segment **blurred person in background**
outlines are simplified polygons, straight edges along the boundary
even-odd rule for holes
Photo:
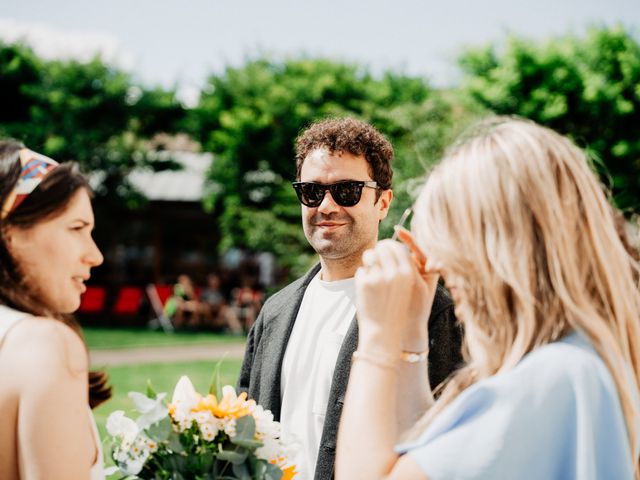
[[[202,291],[200,297],[202,312],[202,316],[209,325],[216,328],[225,327],[233,334],[240,335],[243,331],[240,321],[233,308],[229,306],[222,293],[220,275],[213,273],[207,276],[207,285]]]
[[[254,323],[262,306],[264,295],[262,291],[255,286],[256,282],[255,278],[250,275],[242,274],[240,280],[240,285],[232,290],[232,302],[237,316],[243,324],[246,331],[250,330]]]
[[[94,224],[90,187],[75,163],[60,164],[11,141],[1,141],[0,146],[0,350],[0,409],[4,415],[0,426],[0,478],[37,480],[104,479],[101,444],[90,409],[111,397],[104,373],[88,371],[88,355],[79,327],[68,315],[77,309],[92,268],[102,264],[103,258],[91,237]]]
[[[182,274],[177,277],[177,282],[174,284],[172,294],[167,300],[164,306],[164,313],[172,322],[177,329],[184,326],[198,327],[201,319],[201,305],[197,298],[192,280],[189,275]]]

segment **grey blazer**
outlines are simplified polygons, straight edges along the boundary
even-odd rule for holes
[[[281,372],[284,353],[306,288],[320,268],[319,263],[303,276],[276,293],[267,300],[248,336],[247,345],[238,383],[238,391],[248,391],[248,396],[273,413],[275,419],[279,421],[281,412]],[[434,388],[461,364],[461,331],[454,316],[452,301],[444,288],[438,286],[428,326],[430,342],[429,363],[430,384]],[[357,346],[357,322],[353,319],[339,353],[333,377],[315,473],[315,480],[333,479],[337,431],[350,371],[352,354]]]

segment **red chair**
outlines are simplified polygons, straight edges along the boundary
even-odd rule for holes
[[[84,314],[97,314],[103,312],[105,306],[106,294],[106,288],[99,286],[87,286],[86,290],[81,297],[81,303],[77,313]]]
[[[162,307],[165,305],[167,300],[172,295],[173,289],[172,285],[164,284],[153,284],[153,288],[154,287],[157,293],[157,295]]]
[[[140,287],[130,286],[124,286],[119,289],[112,311],[113,314],[119,316],[134,316],[138,314],[144,296],[144,292]]]

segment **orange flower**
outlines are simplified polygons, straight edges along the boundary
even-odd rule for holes
[[[192,410],[193,412],[210,411],[216,418],[239,418],[251,414],[255,406],[255,401],[251,400],[246,400],[247,396],[246,392],[242,392],[238,397],[232,387],[226,385],[223,389],[223,396],[220,402],[218,402],[216,396],[212,394],[202,397],[196,406]]]
[[[290,480],[294,478],[294,477],[297,473],[295,470],[295,464],[283,469],[283,475],[280,480]]]
[[[271,463],[279,467],[283,471],[283,475],[280,480],[290,480],[294,478],[297,474],[295,465],[292,465],[285,467],[285,457],[281,457],[276,460],[272,460]]]

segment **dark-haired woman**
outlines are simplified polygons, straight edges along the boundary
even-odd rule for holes
[[[0,408],[3,418],[0,424],[0,479],[103,479],[102,450],[90,409],[110,397],[104,374],[88,371],[88,355],[78,327],[67,315],[77,309],[92,267],[102,264],[103,257],[91,237],[94,221],[88,184],[74,163],[60,164],[28,149],[16,142],[0,142],[0,329]]]

